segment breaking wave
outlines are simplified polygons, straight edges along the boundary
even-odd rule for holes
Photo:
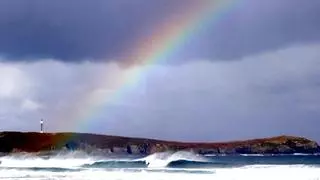
[[[259,179],[279,179],[279,177],[284,177],[291,180],[308,180],[320,178],[320,156],[306,156],[302,155],[288,156],[221,156],[207,157],[184,151],[156,153],[145,157],[124,156],[96,153],[80,152],[55,152],[36,154],[18,153],[0,157],[0,179],[63,179],[67,180],[74,179],[78,180],[85,179],[104,179],[107,177],[112,180],[130,180],[133,176],[136,179],[173,179],[181,178],[186,179],[215,179],[219,180],[234,179],[246,179],[250,180]]]
[[[0,157],[0,168],[18,168],[23,169],[28,168],[32,168],[35,170],[45,170],[46,168],[59,171],[66,170],[72,170],[84,168],[187,168],[207,166],[213,165],[214,163],[205,157],[189,152],[180,151],[178,152],[169,152],[157,153],[141,158],[126,158],[112,157],[94,156],[90,155],[80,152],[59,153],[52,155],[41,155],[41,156],[33,154],[16,154],[8,156]],[[219,165],[218,163],[215,164]]]
[[[170,152],[166,152],[158,153],[153,154],[139,160],[145,161],[149,168],[150,167],[155,168],[162,167],[173,166],[174,164],[193,163],[209,163],[209,161],[208,159],[204,157],[191,152],[181,151],[177,152],[173,152],[175,153]]]
[[[91,164],[87,164],[83,167],[100,168],[102,167],[107,168],[161,168],[170,167],[174,168],[185,167],[199,167],[204,165],[208,165],[213,163],[204,157],[197,155],[193,153],[189,152],[179,151],[181,152],[168,152],[156,153],[143,158],[138,159],[126,160],[114,160],[98,161]]]
[[[282,156],[277,157],[269,156],[261,156],[263,155],[254,156],[244,155],[236,157],[230,156],[218,156],[208,157],[185,151],[173,152],[167,152],[155,153],[145,157],[121,156],[114,156],[97,153],[89,153],[78,151],[71,152],[61,152],[37,154],[19,153],[6,156],[0,157],[0,169],[27,169],[35,171],[51,171],[55,172],[68,171],[80,171],[90,169],[169,169],[201,169],[224,168],[229,168],[244,167],[248,165],[262,165],[267,164],[271,165],[302,164],[310,165],[317,164],[317,167],[320,163],[320,156],[308,157],[310,156],[295,156],[295,158]]]

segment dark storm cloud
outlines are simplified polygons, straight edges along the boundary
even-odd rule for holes
[[[44,58],[52,58],[64,61],[79,61],[85,59],[96,61],[103,59],[121,59],[134,45],[136,40],[151,33],[157,25],[164,21],[169,21],[171,16],[178,13],[186,13],[186,8],[191,3],[184,0],[163,0],[159,1],[139,0],[110,0],[106,1],[100,0],[84,1],[86,0],[53,1],[31,0],[27,1],[19,0],[1,0],[0,5],[0,54],[10,60],[20,60]],[[320,16],[320,1],[316,0],[266,0],[260,1],[252,0],[234,1],[234,5],[229,6],[226,15],[212,14],[212,16],[221,16],[219,21],[213,21],[202,28],[200,32],[195,32],[187,42],[181,46],[180,50],[174,55],[180,59],[206,58],[211,59],[232,59],[282,47],[292,43],[302,43],[319,40],[320,36],[318,32],[320,25],[318,20]]]
[[[255,54],[271,50],[279,49],[285,46],[290,46],[290,44],[296,44],[319,41],[320,37],[319,31],[320,27],[319,16],[320,18],[320,1],[314,0],[307,1],[297,0],[277,0],[259,1],[250,0],[242,2],[236,10],[228,15],[225,20],[220,22],[216,32],[221,36],[215,36],[208,47],[214,47],[213,51],[218,57],[227,58],[235,58],[253,53]]]
[[[177,8],[177,1],[153,1],[137,0],[133,1],[127,0],[116,0],[106,1],[100,0],[86,1],[82,0],[58,1],[46,1],[32,0],[28,1],[10,0],[5,0],[0,2],[0,53],[12,59],[19,59],[45,57],[65,60],[86,59],[115,58],[124,51],[137,36],[148,32],[153,21],[159,21],[165,15],[169,15],[176,12]]]

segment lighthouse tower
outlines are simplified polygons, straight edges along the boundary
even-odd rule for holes
[[[43,130],[44,126],[43,124],[44,122],[42,118],[40,121],[40,133],[43,133],[44,132],[44,128]]]

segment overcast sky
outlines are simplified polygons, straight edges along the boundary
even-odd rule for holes
[[[200,1],[184,0],[71,0],[67,1],[17,0],[1,0],[0,8],[0,130],[39,131],[39,118],[45,118],[47,131],[74,131],[186,141],[216,141],[242,139],[280,135],[285,134],[303,136],[320,141],[320,0],[230,0],[231,6],[216,20],[202,24],[202,31],[194,31],[186,42],[164,62],[145,65],[133,63],[129,66],[122,66],[123,62],[136,46],[138,42],[159,29],[164,22],[169,22],[176,15],[187,15],[195,3],[206,3],[207,0]],[[122,88],[120,92],[116,85],[122,83],[121,78],[137,70],[142,73],[140,78],[134,79],[134,85]],[[101,99],[97,104],[94,98]],[[213,11],[212,16],[218,14]]]

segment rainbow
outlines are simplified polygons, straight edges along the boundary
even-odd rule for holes
[[[126,58],[126,62],[136,64],[133,68],[128,68],[125,73],[119,76],[114,79],[116,85],[113,91],[111,92],[106,91],[99,94],[88,93],[88,95],[77,101],[73,112],[69,112],[67,116],[65,116],[63,124],[67,127],[74,127],[74,124],[82,124],[78,127],[84,127],[100,113],[112,102],[117,102],[126,97],[132,88],[141,86],[143,76],[153,69],[149,66],[164,61],[174,54],[187,41],[202,30],[205,26],[219,22],[225,14],[231,11],[237,4],[235,0],[196,0],[193,4],[189,5],[187,9],[183,13],[164,21],[163,23],[159,24],[154,28],[155,30],[152,34],[146,37],[138,39],[136,44],[131,48],[131,52],[126,52],[128,58]],[[109,84],[104,82],[106,79],[102,76],[101,83],[105,89],[108,89]],[[74,129],[78,131],[83,129]]]

